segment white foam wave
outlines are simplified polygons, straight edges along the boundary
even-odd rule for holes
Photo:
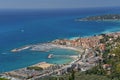
[[[79,38],[81,37],[72,37],[67,39],[71,40],[74,40]]]
[[[0,54],[4,54],[4,55],[9,53],[2,53]]]
[[[120,31],[120,27],[118,28],[114,28],[106,30],[102,32],[100,32],[106,34],[107,33],[116,32]]]

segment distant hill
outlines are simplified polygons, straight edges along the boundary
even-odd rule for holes
[[[94,16],[90,16],[85,18],[81,18],[80,20],[80,18],[75,21],[103,21],[116,20],[120,20],[120,14],[105,14],[107,15],[102,15]]]

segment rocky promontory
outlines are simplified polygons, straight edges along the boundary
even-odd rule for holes
[[[94,16],[90,16],[83,18],[76,19],[76,21],[109,21],[113,20],[111,21],[116,20],[120,20],[120,14],[105,14],[107,15],[102,15]]]

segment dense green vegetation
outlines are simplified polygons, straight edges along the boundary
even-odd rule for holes
[[[0,78],[0,80],[8,80],[10,79]]]
[[[92,75],[84,73],[76,72],[74,75],[74,79],[70,77],[73,77],[69,75],[71,74],[67,74],[62,76],[57,76],[55,77],[53,76],[42,79],[38,79],[41,80],[111,80],[109,78],[105,76],[102,76],[91,74]]]
[[[103,54],[103,61],[99,62],[99,64],[91,69],[91,70],[86,71],[86,74],[92,74],[96,75],[105,76],[109,78],[109,80],[120,80],[120,37],[119,37],[115,39],[114,38],[107,36],[106,37],[105,34],[103,39],[101,39],[101,43],[107,44],[106,45],[106,49],[104,53]],[[105,64],[110,66],[105,69],[103,69],[103,65]],[[113,39],[112,42],[108,40],[111,39],[109,38]]]

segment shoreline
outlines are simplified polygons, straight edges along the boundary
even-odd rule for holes
[[[115,36],[120,36],[120,32],[111,32],[113,33],[101,34],[98,35],[85,38],[81,38],[73,40],[65,40],[67,39],[58,40],[58,39],[51,42],[52,43],[47,43],[32,45],[25,46],[20,48],[16,48],[10,51],[13,51],[14,53],[25,50],[40,51],[47,51],[52,49],[55,48],[67,49],[76,51],[80,52],[79,55],[79,57],[77,57],[70,62],[63,65],[55,65],[58,66],[63,66],[59,68],[61,69],[55,69],[55,72],[53,69],[53,72],[49,72],[49,75],[53,74],[57,71],[60,71],[70,67],[75,64],[86,65],[88,65],[88,67],[84,69],[84,67],[80,69],[83,71],[85,71],[89,69],[94,66],[95,66],[95,61],[99,59],[100,57],[101,56],[97,57],[93,57],[95,56],[94,49],[95,48],[97,47],[95,46],[102,46],[101,50],[104,49],[104,45],[101,45],[99,42],[100,38],[101,40],[102,38],[101,36],[105,35],[112,36],[117,37]],[[41,74],[43,75],[39,76],[39,78],[45,76],[47,76],[47,74]],[[86,56],[89,56],[87,59]],[[20,70],[21,72],[21,69],[17,69]],[[72,58],[71,55],[70,57]],[[34,66],[34,65],[30,65],[33,66]],[[92,55],[91,53],[92,51]],[[38,64],[34,64],[36,65]],[[11,70],[10,72],[12,72]],[[35,76],[34,78],[36,78]],[[83,54],[80,54],[81,53]],[[86,62],[87,61],[89,62]]]
[[[58,45],[51,43],[43,43],[43,44],[29,45],[28,45],[18,48],[13,49],[9,52],[15,53],[20,52],[25,50],[29,50],[27,49],[34,51],[43,51],[44,52],[48,50],[55,49],[55,48],[66,49],[70,50],[79,51],[79,52],[83,49],[80,50],[75,47],[64,46],[62,45]],[[44,47],[45,49],[43,49]],[[47,48],[45,48],[45,47],[46,47]]]
[[[42,50],[34,50],[36,49],[32,47],[36,47],[42,44],[45,45],[43,44],[47,45],[45,44],[49,44],[47,46],[52,45],[52,48],[48,48],[48,50],[55,49],[56,48],[60,49],[58,48],[62,49],[66,49],[76,51],[80,53],[83,53],[84,49],[83,51],[83,48],[79,48],[66,46],[59,45],[53,44],[50,43],[52,42],[48,42],[46,43],[39,43],[31,45],[26,45],[20,48],[16,48],[12,50],[11,51],[11,52],[16,53],[20,51],[27,50],[29,49],[33,51],[42,51]],[[109,35],[120,34],[120,31],[116,32],[104,33],[102,33],[94,36],[96,36],[100,36],[102,34]],[[94,37],[92,36],[86,36],[84,37],[81,38],[89,38]],[[73,40],[80,39],[80,38],[76,38],[74,39],[70,39]],[[45,51],[43,49],[43,53],[44,52],[47,52]],[[39,48],[38,47],[38,49],[39,49]],[[70,55],[70,57],[71,57],[71,56]],[[70,62],[69,61],[69,63],[70,63]],[[46,47],[46,46],[45,46],[45,47]]]
[[[17,52],[18,52],[29,49],[35,46],[43,44],[43,45],[48,43],[48,44],[52,42],[47,42],[45,43],[39,43],[31,45],[26,45],[22,47],[18,48],[15,48],[10,51],[10,52],[14,52],[12,53]],[[66,40],[74,40],[82,38],[88,38],[96,36],[100,36],[102,34],[108,35],[119,34],[120,32],[120,31],[116,31],[118,32],[112,32],[102,33],[95,35],[86,36],[82,37],[78,37],[74,39],[67,38],[69,39]],[[53,47],[57,47],[63,49],[68,49],[77,51],[81,51],[77,49],[76,48],[67,46],[55,45],[53,43]],[[33,50],[35,49],[30,49]],[[57,40],[57,39],[56,38],[56,40]],[[58,40],[59,40],[59,39],[58,38]],[[51,45],[52,45],[52,44],[51,43]]]

